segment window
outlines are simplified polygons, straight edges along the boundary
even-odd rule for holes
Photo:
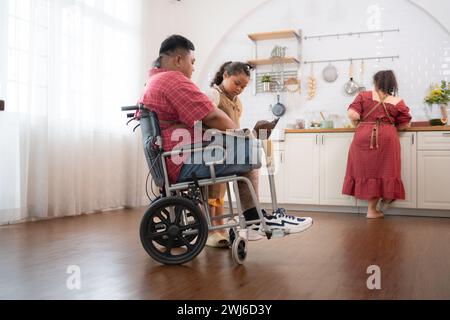
[[[107,0],[8,0],[7,71],[6,88],[9,111],[39,115],[55,119],[76,119],[86,122],[92,122],[96,119],[107,123],[118,119],[120,105],[136,101],[142,86],[138,84],[141,65],[140,51],[141,46],[140,19],[141,1]]]

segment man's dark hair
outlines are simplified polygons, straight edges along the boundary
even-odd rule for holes
[[[161,67],[161,60],[163,55],[171,56],[179,50],[183,50],[187,52],[195,50],[195,46],[191,41],[184,37],[180,35],[172,35],[165,40],[161,45],[158,58],[153,65],[156,67]]]
[[[161,44],[160,52],[159,53],[160,55],[165,54],[170,54],[174,52],[179,49],[183,49],[187,51],[191,51],[190,50],[194,51],[196,49],[195,48],[192,42],[186,38],[182,36],[178,35],[173,35],[169,37]]]

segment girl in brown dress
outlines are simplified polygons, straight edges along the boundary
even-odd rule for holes
[[[238,62],[226,62],[220,68],[211,84],[211,88],[207,94],[210,99],[216,107],[224,111],[233,121],[240,128],[240,121],[243,109],[239,96],[246,88],[250,80],[250,73],[252,66],[246,63]],[[226,191],[226,184],[218,184],[209,187],[209,199],[210,213],[211,217],[220,216],[224,214],[224,198]],[[229,243],[228,236],[221,232],[217,231],[210,234],[207,243],[208,246],[217,247],[228,247]],[[213,225],[221,225],[224,221],[213,221]]]

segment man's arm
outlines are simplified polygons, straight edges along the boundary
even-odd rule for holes
[[[229,129],[236,130],[234,129],[239,129],[237,125],[230,119],[226,113],[221,110],[217,108],[213,108],[215,109],[212,111],[205,117],[202,120],[203,123],[210,128],[212,128],[217,129],[221,131],[225,131]]]

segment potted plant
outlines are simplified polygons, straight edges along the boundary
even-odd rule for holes
[[[263,76],[261,81],[263,86],[263,91],[265,92],[269,92],[271,89],[272,77],[269,75],[267,74]]]
[[[447,106],[450,100],[450,84],[445,81],[441,81],[441,85],[432,85],[428,94],[425,99],[425,102],[430,106],[432,114],[433,109],[438,109],[440,112],[440,119],[438,115],[433,115],[430,120],[430,124],[433,126],[439,125],[443,125],[447,124],[448,120]]]

